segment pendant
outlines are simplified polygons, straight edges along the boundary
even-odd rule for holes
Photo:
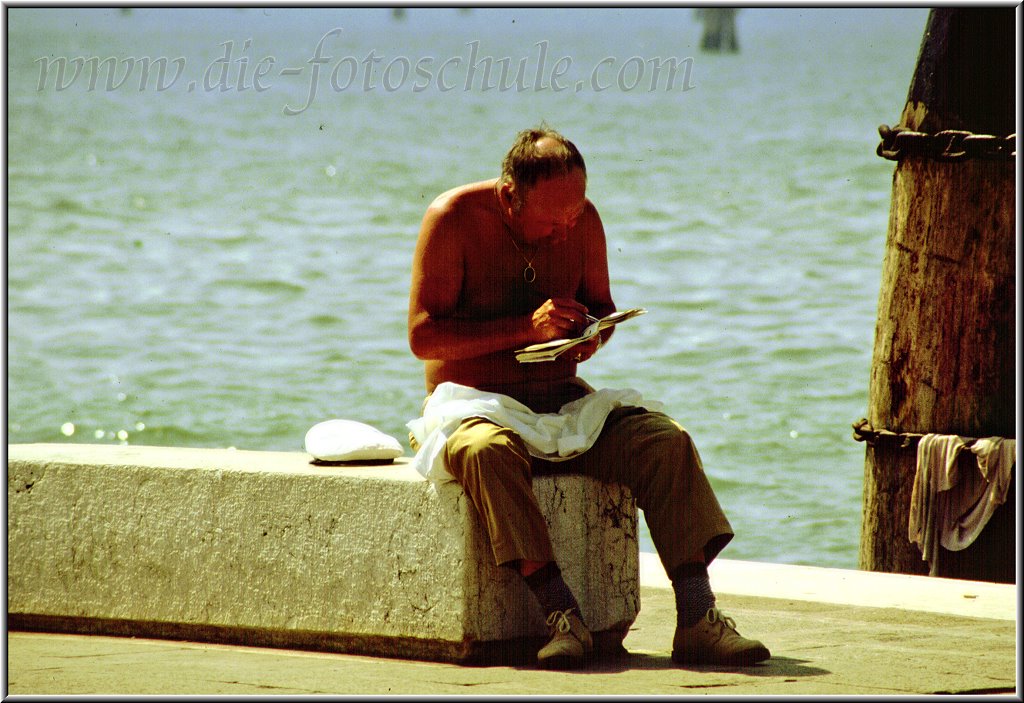
[[[536,278],[536,272],[532,265],[528,264],[523,273],[524,280],[528,283],[533,283]]]

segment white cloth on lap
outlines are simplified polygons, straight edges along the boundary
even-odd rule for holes
[[[515,431],[525,442],[531,455],[551,461],[565,460],[588,450],[599,437],[609,413],[617,407],[636,406],[651,410],[661,410],[662,404],[656,401],[645,401],[639,392],[632,389],[601,389],[564,405],[557,413],[536,413],[510,396],[482,391],[471,387],[446,382],[438,385],[425,404],[422,416],[407,423],[416,441],[420,446],[412,462],[417,471],[436,484],[454,480],[445,464],[444,446],[448,438],[465,418],[480,417]]]

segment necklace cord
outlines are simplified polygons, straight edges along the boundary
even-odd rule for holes
[[[536,279],[536,271],[532,265],[532,259],[536,257],[537,252],[533,252],[533,257],[528,259],[516,241],[500,209],[502,203],[496,182],[494,191],[499,204],[499,217],[501,221],[503,230],[505,231],[513,245],[526,264],[526,266],[523,271],[523,278],[528,283],[533,283]]]

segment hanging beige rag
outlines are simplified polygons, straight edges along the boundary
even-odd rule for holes
[[[976,540],[997,508],[1005,502],[1016,459],[1016,440],[993,437],[969,441],[955,435],[926,434],[918,443],[916,473],[912,491],[908,529],[910,540],[921,548],[922,558],[930,563],[932,576],[937,573],[939,545],[951,551],[962,551]],[[978,470],[961,470],[958,459],[965,448],[976,456]]]

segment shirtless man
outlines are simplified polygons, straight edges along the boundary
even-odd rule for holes
[[[414,257],[409,312],[409,343],[414,354],[424,361],[427,392],[446,381],[509,396],[538,413],[552,412],[594,390],[577,376],[577,365],[589,359],[611,337],[611,328],[551,362],[519,363],[513,351],[528,345],[578,334],[588,325],[587,315],[602,317],[616,310],[610,290],[605,237],[599,213],[587,198],[585,162],[574,145],[552,129],[541,128],[521,132],[503,162],[502,177],[458,187],[437,197],[425,212]],[[445,444],[445,463],[482,517],[497,564],[517,569],[548,615],[551,640],[538,652],[538,664],[552,668],[578,667],[592,651],[592,640],[577,602],[560,574],[542,513],[530,486],[534,472],[582,473],[627,486],[642,509],[654,543],[674,587],[678,617],[671,658],[680,663],[754,664],[771,656],[762,643],[739,636],[732,621],[717,610],[706,567],[733,536],[687,432],[669,417],[632,406],[612,410],[595,445],[575,458],[555,464],[532,456],[517,433],[480,417],[465,419]]]

